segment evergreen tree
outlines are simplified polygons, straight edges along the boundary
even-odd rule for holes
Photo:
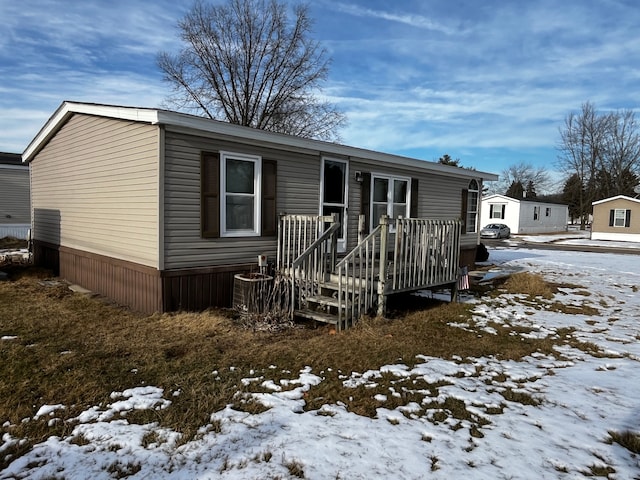
[[[573,223],[575,219],[581,218],[581,211],[580,207],[581,201],[584,195],[584,190],[579,174],[572,174],[567,180],[564,185],[562,195],[562,201],[569,205],[568,207],[571,223]]]
[[[526,198],[536,198],[537,196],[535,189],[535,187],[533,181],[529,180],[527,184],[526,191]]]
[[[520,199],[523,198],[524,194],[524,187],[521,181],[513,181],[507,190],[505,194],[505,195],[516,199]]]

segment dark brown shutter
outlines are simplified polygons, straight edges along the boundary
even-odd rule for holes
[[[200,170],[201,176],[201,235],[205,238],[216,238],[220,236],[220,158],[219,153],[207,153],[203,152],[201,156],[201,166]]]
[[[276,208],[277,188],[277,162],[274,160],[262,160],[262,209],[261,214],[262,218],[261,233],[262,236],[275,236],[277,232],[277,212]]]
[[[630,227],[631,211],[632,210],[628,209],[625,214],[625,227]]]
[[[466,222],[467,224],[468,199],[468,195],[469,193],[468,189],[463,189],[461,197],[461,210],[462,230],[462,234],[467,234],[467,227]]]
[[[609,226],[614,226],[614,219],[615,213],[614,209],[612,209],[610,210],[609,221]]]
[[[365,232],[370,233],[370,218],[371,184],[371,174],[367,172],[362,172],[361,193],[361,197],[360,214],[365,215]]]
[[[505,219],[505,215],[506,205],[503,204],[501,207],[501,219]]]
[[[410,217],[413,218],[418,218],[418,179],[412,177],[411,182],[411,190]]]

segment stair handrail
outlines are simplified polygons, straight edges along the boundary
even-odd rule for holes
[[[333,215],[308,215],[290,214],[282,213],[279,220],[278,229],[277,250],[276,269],[281,270],[290,266],[292,262],[306,250],[310,244],[316,240],[324,224],[333,222]]]
[[[337,260],[337,232],[341,225],[336,214],[322,218],[330,221],[331,225],[295,259],[291,263],[290,269],[291,287],[291,306],[290,315],[292,318],[297,305],[303,304],[303,296],[315,291],[315,285],[324,280],[328,274],[332,272]]]
[[[339,222],[334,223],[326,230],[303,252],[292,263],[292,267],[297,267],[301,265],[305,258],[309,257],[314,251],[318,249],[334,232],[338,230],[340,226]],[[336,249],[332,249],[332,253],[334,253]]]
[[[379,224],[346,255],[337,264],[335,268],[338,279],[338,301],[344,302],[345,308],[338,308],[338,320],[337,324],[338,330],[349,327],[356,320],[371,309],[375,304],[380,302],[380,296],[386,276],[386,248],[389,222],[387,216],[383,214]]]

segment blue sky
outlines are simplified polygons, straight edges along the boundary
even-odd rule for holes
[[[468,167],[498,173],[510,165],[526,162],[553,170],[557,155],[558,131],[566,115],[590,100],[599,110],[640,108],[640,6],[633,0],[482,0],[405,0],[393,2],[374,0],[315,0],[309,3],[314,23],[313,37],[323,43],[333,60],[323,93],[346,113],[349,123],[341,133],[344,144],[432,160],[446,153]],[[176,24],[193,3],[174,0],[66,0],[0,0],[0,151],[21,152],[63,99],[158,108],[170,92],[154,62],[159,50],[177,51],[179,45]]]

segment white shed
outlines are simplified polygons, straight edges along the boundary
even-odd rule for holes
[[[546,202],[535,199],[516,199],[505,195],[495,194],[483,198],[481,203],[481,226],[491,223],[505,223],[510,229],[512,234],[553,233],[567,230],[568,214],[568,205]]]

